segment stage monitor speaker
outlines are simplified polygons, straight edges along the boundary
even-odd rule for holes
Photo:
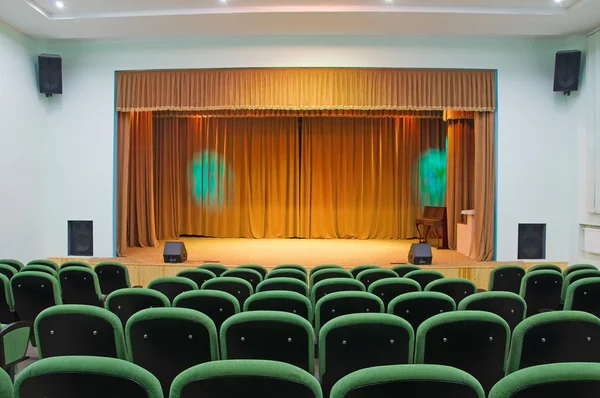
[[[68,221],[68,256],[93,256],[93,221]]]
[[[541,260],[546,258],[546,224],[518,224],[518,259],[531,260]]]
[[[581,60],[581,51],[561,51],[556,53],[555,63],[554,84],[554,92],[561,92],[568,94],[572,91],[577,91],[579,86],[579,80]]]
[[[39,87],[40,93],[50,96],[54,94],[62,94],[62,60],[60,56],[54,55],[43,54],[38,57],[38,67]]]
[[[165,263],[181,263],[187,261],[187,252],[184,243],[177,241],[171,242],[166,242],[164,247],[163,258]]]
[[[417,244],[412,244],[410,248],[408,256],[408,260],[411,264],[418,265],[432,265],[432,256],[431,245],[427,243],[419,243]]]

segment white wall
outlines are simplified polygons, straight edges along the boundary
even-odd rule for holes
[[[600,99],[598,90],[600,86],[600,33],[596,34],[581,42],[579,48],[587,52],[587,57],[584,58],[585,72],[583,76],[582,89],[579,94],[580,103],[577,109],[577,113],[573,123],[573,129],[577,132],[578,144],[577,164],[578,168],[577,178],[578,184],[577,188],[578,194],[577,221],[575,235],[577,239],[573,247],[573,257],[575,262],[584,263],[590,263],[600,266],[600,256],[584,252],[582,239],[583,235],[581,230],[583,226],[591,226],[600,227],[600,214],[594,214],[592,209],[596,208],[596,212],[600,211],[598,207],[600,200],[597,196],[600,192]]]
[[[40,120],[44,117],[36,82],[35,65],[37,58],[36,44],[0,23],[0,258],[15,258],[26,261],[46,254],[43,245],[44,223],[40,215],[47,210],[43,204],[42,172],[43,165],[40,161],[44,137],[48,132],[43,130]]]
[[[486,68],[498,70],[498,169],[497,260],[515,260],[517,255],[517,223],[522,222],[547,223],[547,260],[569,261],[573,253],[577,205],[576,159],[578,147],[570,122],[577,111],[577,97],[563,97],[552,92],[554,53],[569,44],[566,40],[410,40],[367,38],[307,38],[301,39],[265,38],[259,39],[117,43],[77,43],[57,44],[49,47],[63,56],[64,96],[51,100],[46,109],[46,124],[50,137],[45,148],[44,174],[47,205],[53,211],[45,213],[44,236],[47,256],[66,255],[66,219],[94,219],[95,256],[112,256],[113,249],[114,74],[116,70],[182,68],[305,66],[462,68]],[[70,193],[66,198],[48,194],[52,192]]]

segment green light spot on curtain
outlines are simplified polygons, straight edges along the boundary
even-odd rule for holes
[[[231,183],[231,173],[228,166],[219,153],[209,150],[205,150],[195,154],[192,163],[192,193],[196,202],[200,205],[206,206],[212,209],[218,209],[223,206],[225,199],[225,189],[228,182]]]
[[[446,197],[446,179],[447,157],[446,150],[434,149],[429,149],[419,158],[419,187],[420,201],[422,206],[444,206]]]

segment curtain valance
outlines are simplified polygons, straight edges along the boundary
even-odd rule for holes
[[[154,118],[162,119],[169,118],[244,118],[293,117],[291,118],[306,117],[371,118],[402,118],[425,119],[443,119],[446,112],[434,111],[383,110],[370,111],[340,110],[225,110],[221,111],[217,110],[207,110],[203,111],[156,111],[152,112]],[[461,113],[461,119],[473,119],[473,112],[468,112],[456,111]],[[471,115],[467,118],[465,115]]]
[[[401,69],[359,68],[245,68],[235,69],[125,71],[117,72],[117,111],[171,111],[300,110],[375,111],[407,110],[414,111],[433,111],[456,110],[486,112],[495,110],[495,70]]]

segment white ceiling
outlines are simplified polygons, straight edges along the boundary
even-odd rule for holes
[[[50,39],[91,39],[237,36],[248,35],[256,36],[317,35],[424,36],[561,36],[588,32],[600,26],[600,0],[331,0],[219,0],[63,0],[65,7],[59,10],[55,0],[0,0],[0,20],[31,37]]]

